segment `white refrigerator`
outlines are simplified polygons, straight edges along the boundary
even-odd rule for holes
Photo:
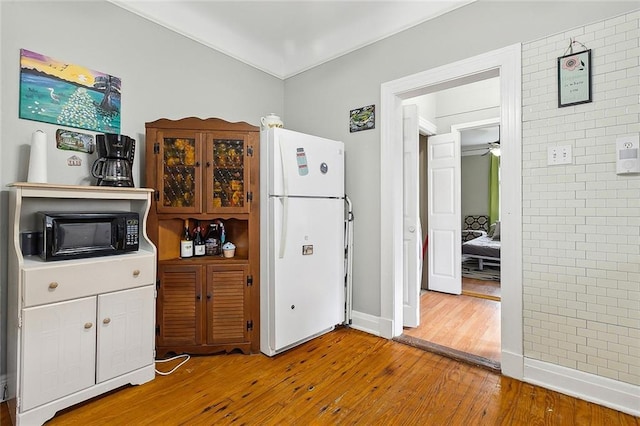
[[[345,260],[344,143],[279,128],[272,128],[261,132],[261,305],[261,323],[260,344],[262,353],[272,356],[334,329],[336,325],[345,323]]]

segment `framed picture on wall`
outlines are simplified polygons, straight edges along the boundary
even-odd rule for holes
[[[350,111],[349,118],[349,127],[351,133],[375,128],[375,105],[370,105],[358,108],[357,108]]]
[[[569,54],[558,58],[558,106],[561,107],[585,103],[592,102],[591,65],[591,50],[586,50],[581,52]]]
[[[24,49],[20,49],[20,89],[19,118],[104,133],[120,133],[121,110],[121,79],[111,75]]]

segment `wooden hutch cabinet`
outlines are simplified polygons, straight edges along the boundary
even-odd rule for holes
[[[156,349],[159,358],[171,353],[207,354],[238,349],[245,353],[259,352],[259,132],[259,128],[245,123],[232,123],[217,118],[201,119],[192,117],[178,120],[160,119],[146,124],[146,186],[155,190],[148,222],[148,233],[158,250],[156,326]],[[205,231],[210,223],[223,223],[226,239],[236,246],[235,256],[229,259],[218,255],[180,258],[180,240],[184,232],[185,221],[189,222],[191,232],[197,220]]]

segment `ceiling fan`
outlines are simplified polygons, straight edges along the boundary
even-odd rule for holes
[[[487,151],[483,154],[480,156],[485,156],[489,154],[499,157],[501,153],[500,144],[500,140],[496,141],[487,143]]]

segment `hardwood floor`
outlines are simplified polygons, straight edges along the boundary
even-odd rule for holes
[[[431,349],[414,341],[418,339],[460,352],[493,361],[490,365],[499,369],[499,363],[501,359],[500,310],[500,302],[486,297],[476,297],[465,295],[451,295],[443,293],[428,291],[421,296],[421,313],[420,326],[416,328],[405,328],[403,334],[411,338],[405,342],[429,350]],[[499,294],[499,289],[495,290],[496,285],[488,285],[484,291],[480,288],[483,282],[475,280],[466,283],[468,289],[470,284],[479,292],[488,291],[489,296]],[[461,359],[460,355],[452,352],[452,356]],[[440,353],[449,353],[445,350],[437,350]]]
[[[172,375],[160,376],[145,385],[126,387],[60,413],[47,424],[52,425],[208,425],[229,424],[266,425],[334,425],[339,424],[392,425],[639,425],[638,418],[509,378],[405,345],[343,327],[275,357],[235,354],[194,357]],[[3,405],[1,426],[8,425],[6,409]],[[161,364],[163,370],[169,370],[173,365]]]
[[[479,280],[466,278],[463,278],[462,283],[462,294],[465,295],[488,299],[497,301],[501,301],[501,291],[500,282]]]

